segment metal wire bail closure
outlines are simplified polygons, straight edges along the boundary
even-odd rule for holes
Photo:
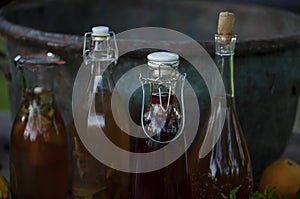
[[[96,45],[102,45],[106,47],[107,51],[107,57],[111,57],[109,58],[114,62],[116,62],[118,58],[118,50],[115,33],[113,31],[109,31],[109,28],[106,26],[96,26],[92,28],[92,32],[89,32],[85,33],[84,37],[83,52],[83,57],[85,61],[86,59],[92,50],[98,50],[94,47],[96,47]]]
[[[183,94],[184,85],[186,74],[182,75],[178,72],[178,67],[179,63],[177,54],[172,60],[169,59],[168,61],[166,57],[162,57],[166,59],[161,59],[151,60],[148,54],[148,70],[149,72],[148,77],[144,77],[140,74],[139,80],[142,86],[142,97],[141,118],[141,122],[142,128],[147,137],[153,141],[158,143],[165,144],[169,143],[177,139],[182,133],[184,128],[185,120],[185,114]],[[175,94],[175,89],[179,82],[180,88],[181,114],[178,119],[180,120],[179,128],[176,133],[175,136],[170,139],[166,140],[161,140],[153,138],[160,134],[159,130],[154,128],[145,127],[145,120],[144,116],[145,112],[145,85],[147,84],[151,85],[156,88],[158,92],[159,108],[162,114],[169,114],[172,108],[171,101],[171,96]],[[162,94],[162,88],[167,89],[167,101],[165,107],[164,106]],[[168,53],[166,52],[156,52],[159,53]],[[151,58],[158,58],[154,56]]]

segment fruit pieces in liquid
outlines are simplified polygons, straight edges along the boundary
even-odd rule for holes
[[[162,198],[167,199],[184,199],[189,198],[189,185],[188,174],[187,157],[184,153],[180,158],[166,167],[155,171],[144,173],[132,174],[134,183],[133,184],[132,194],[134,199],[158,199]],[[137,138],[135,144],[136,152],[141,153],[146,153],[150,152],[155,151],[165,146],[166,145],[155,142],[148,138]],[[151,101],[152,105],[160,106],[159,103],[160,103],[158,95],[153,95]],[[168,98],[167,94],[162,96],[162,103],[165,109],[166,107]],[[178,124],[174,119],[174,122],[168,123],[172,126],[165,125],[166,128],[173,127],[178,129]],[[171,96],[170,104],[172,105],[174,101],[174,96]],[[165,133],[169,133],[167,131],[161,130]],[[172,118],[172,115],[167,116]],[[160,138],[164,139],[163,137]]]
[[[237,198],[246,198],[251,194],[253,187],[253,183],[251,163],[241,128],[238,121],[234,107],[234,99],[231,97],[227,97],[227,106],[225,123],[220,136],[216,144],[213,148],[212,151],[203,158],[199,159],[198,154],[204,138],[204,133],[202,133],[200,139],[197,140],[196,145],[197,150],[192,151],[190,159],[191,175],[191,186],[193,199],[201,198],[205,199],[206,198],[215,199],[222,198],[221,193],[229,196],[230,190],[231,190],[241,185],[237,193]],[[204,125],[207,127],[208,124]]]
[[[153,93],[151,99],[151,103],[147,109],[144,115],[144,121],[145,129],[151,133],[152,138],[158,141],[169,141],[176,137],[177,134],[180,127],[181,117],[179,109],[175,104],[176,98],[174,94],[170,96],[169,108],[166,112],[162,110],[161,105],[162,105],[164,109],[167,109],[168,101],[168,93],[162,93],[160,98],[158,93]],[[161,103],[159,102],[161,98]]]
[[[11,139],[10,159],[11,178],[12,198],[28,198],[32,199],[39,198],[55,198],[60,199],[67,197],[68,183],[68,176],[67,167],[68,163],[67,144],[67,138],[62,119],[57,112],[56,107],[44,108],[49,111],[33,115],[30,120],[24,112],[30,112],[29,104],[27,104],[30,99],[22,99],[24,103],[19,112],[15,120],[12,130]],[[51,97],[51,93],[44,92],[38,95],[35,94],[34,98],[44,97],[44,99]],[[43,101],[39,101],[40,105],[48,106],[48,104],[43,104]],[[26,94],[24,94],[25,98],[30,96]],[[27,124],[31,122],[32,126]],[[36,121],[40,119],[42,121]]]

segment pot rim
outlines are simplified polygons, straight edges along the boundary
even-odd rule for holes
[[[0,12],[0,33],[9,40],[17,41],[23,44],[28,44],[37,47],[41,47],[55,51],[63,51],[67,48],[69,52],[76,52],[81,54],[82,51],[83,37],[79,35],[44,31],[22,25],[6,20],[4,15],[17,9],[27,8],[31,8],[39,6],[45,6],[49,4],[49,2],[45,3],[38,2],[24,3],[4,6]],[[300,28],[299,31],[290,35],[273,37],[260,39],[243,39],[245,40],[238,39],[236,46],[236,55],[242,55],[257,54],[278,51],[288,48],[300,47]],[[300,20],[300,16],[292,12],[271,7],[254,5],[247,5],[247,9],[249,7],[261,9],[267,9],[273,11],[282,13],[296,17]],[[207,51],[210,55],[214,55],[214,41],[212,36],[212,40],[197,40]],[[134,42],[140,42],[139,40],[125,39],[118,39],[119,43],[126,44]],[[214,2],[209,4],[232,6],[233,7],[241,6],[241,4],[223,3],[218,3]],[[201,5],[208,6],[208,3],[200,2],[184,2],[186,4],[190,4],[198,6]],[[183,2],[175,2],[181,5]]]

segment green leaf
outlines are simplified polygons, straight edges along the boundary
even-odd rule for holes
[[[236,193],[237,193],[241,186],[240,184],[239,186],[235,188],[232,190],[231,189],[230,195],[230,199],[236,199]]]
[[[295,199],[300,199],[300,186],[298,190],[296,193]]]
[[[269,189],[267,185],[262,192],[257,191],[251,194],[248,199],[290,199],[285,197],[275,195],[275,192],[276,188],[274,187],[270,189]],[[229,196],[224,195],[226,194],[221,193],[222,198],[225,199],[236,199],[236,194],[240,188],[242,186],[239,186],[231,190]],[[294,199],[300,199],[300,186],[296,194]]]
[[[230,197],[227,196],[222,193],[221,192],[221,196],[224,198],[222,199],[236,199],[236,194],[240,188],[242,186],[240,185],[237,187],[236,187],[230,191],[229,196]]]
[[[229,199],[229,197],[228,197],[222,193],[221,194],[222,198],[225,199]]]

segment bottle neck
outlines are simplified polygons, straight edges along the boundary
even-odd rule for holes
[[[46,66],[40,65],[42,66],[30,66],[26,67],[26,66],[22,68],[22,73],[24,88],[25,91],[31,91],[43,89],[41,90],[46,91],[52,91],[54,82],[53,77],[53,72],[54,66]]]
[[[227,96],[234,97],[234,55],[236,40],[236,35],[215,35],[215,58],[216,64],[222,77],[224,84]]]
[[[85,59],[86,62],[89,67],[91,67],[91,75],[90,84],[92,84],[92,86],[90,86],[92,92],[96,93],[102,91],[100,90],[104,90],[112,92],[114,88],[114,85],[111,74],[110,65],[113,61],[110,54],[109,49],[108,51],[109,48],[106,43],[106,40],[102,40],[94,38],[92,40],[92,47],[90,52],[86,58]]]
[[[91,78],[90,80],[92,85],[91,90],[92,88],[92,92],[96,93],[101,91],[104,90],[112,92],[114,88],[114,86],[113,79],[112,79],[110,67],[105,67],[110,63],[105,62],[93,61],[91,65]]]
[[[173,104],[176,102],[175,97],[175,88],[178,83],[179,75],[177,68],[169,68],[165,69],[161,68],[163,69],[149,69],[148,72],[148,77],[154,81],[150,83],[150,93],[151,103],[153,104],[157,104],[161,103],[165,105],[166,104]]]
[[[42,66],[26,67],[26,66],[22,68],[22,73],[24,85],[24,89],[23,89],[21,106],[20,110],[22,113],[31,115],[34,114],[42,114],[53,115],[53,107],[55,107],[55,100],[53,90],[53,70],[52,72],[54,66]]]
[[[89,48],[86,48],[87,44],[85,43],[84,47],[84,51],[83,55],[85,60],[90,59],[94,60],[95,61],[105,61],[116,62],[118,57],[118,52],[116,44],[115,39],[110,37],[110,35],[106,35],[108,36],[92,36],[90,43]]]

